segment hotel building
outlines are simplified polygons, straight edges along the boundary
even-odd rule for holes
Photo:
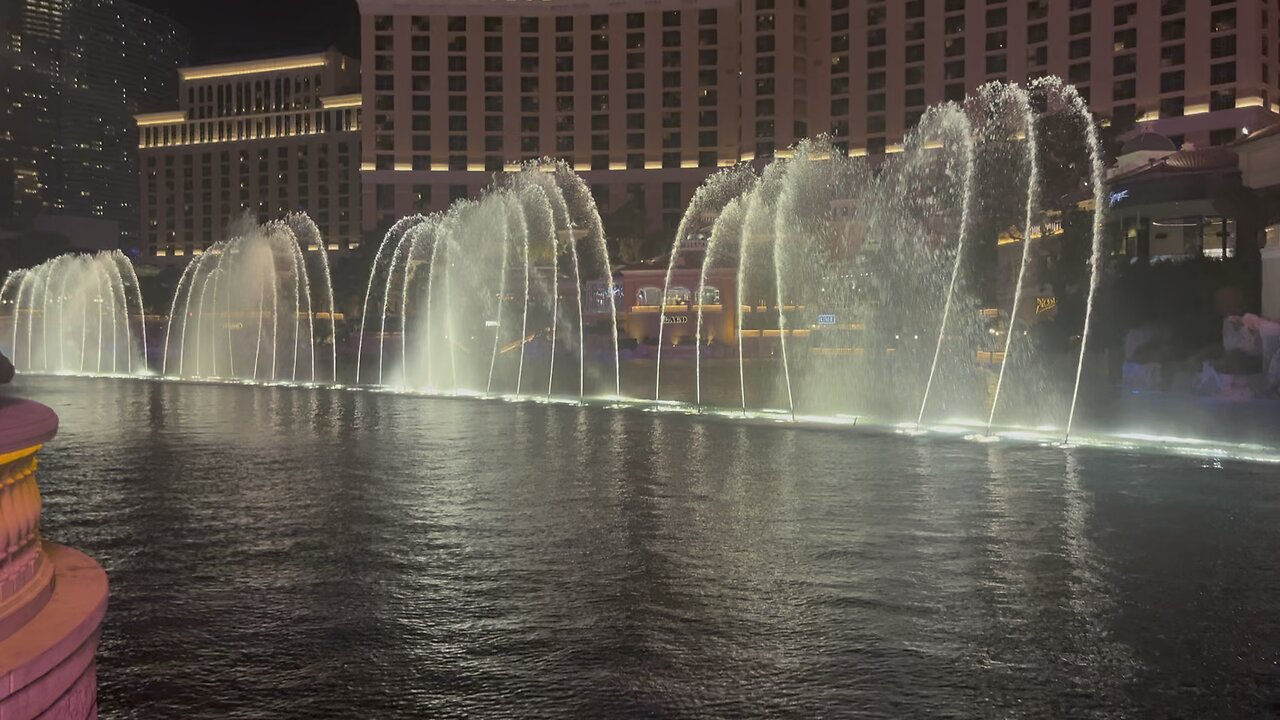
[[[1060,75],[1078,86],[1097,114],[1125,129],[1134,124],[1198,146],[1223,144],[1276,120],[1280,11],[1273,0],[654,0],[641,4],[626,0],[359,0],[362,18],[363,98],[374,115],[363,131],[364,229],[373,231],[410,212],[441,209],[457,198],[471,195],[519,162],[546,156],[565,158],[590,182],[606,212],[633,198],[642,203],[651,222],[672,228],[697,185],[715,168],[780,155],[799,138],[828,132],[852,155],[893,153],[927,106],[962,97],[988,81],[1021,82],[1044,75]]]
[[[359,168],[361,105],[358,62],[331,50],[320,53],[181,68],[177,111],[138,115],[143,256],[161,261],[200,253],[227,234],[243,216],[262,223],[299,210],[314,218],[330,252],[345,252],[358,246],[360,235],[360,187]]]

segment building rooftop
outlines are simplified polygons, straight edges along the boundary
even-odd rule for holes
[[[187,81],[270,72],[274,72],[325,66],[332,56],[339,55],[336,51],[328,50],[322,52],[252,59],[179,68],[179,73],[182,80]]]

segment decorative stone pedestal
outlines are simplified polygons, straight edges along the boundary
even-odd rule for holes
[[[101,567],[86,555],[68,547],[41,541],[39,534],[40,496],[35,477],[38,450],[57,432],[57,418],[53,411],[38,403],[12,398],[0,398],[0,720],[71,720],[97,717],[94,655],[107,602],[107,578]]]

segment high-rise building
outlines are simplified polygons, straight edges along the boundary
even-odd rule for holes
[[[811,0],[829,4],[827,33],[818,33],[829,39],[830,96],[812,104],[814,125],[828,127],[855,152],[891,152],[928,105],[959,99],[983,83],[1000,80],[1018,82],[1053,74],[1075,84],[1096,114],[1127,129],[1134,123],[1175,140],[1200,146],[1225,144],[1244,132],[1275,122],[1280,81],[1276,60],[1280,6],[1271,0]]]
[[[1280,11],[1274,0],[654,0],[641,4],[625,0],[359,0],[362,18],[363,96],[373,115],[363,131],[364,229],[378,228],[409,212],[443,208],[454,199],[471,194],[517,163],[546,156],[566,159],[585,177],[606,211],[634,198],[654,224],[674,225],[697,185],[717,167],[782,155],[800,138],[828,132],[850,155],[893,153],[928,105],[960,99],[988,81],[1022,82],[1044,75],[1059,75],[1077,85],[1095,112],[1122,127],[1133,123],[1195,145],[1219,144],[1275,120],[1280,73],[1275,58]]]
[[[359,246],[360,186],[359,168],[361,108],[359,63],[332,50],[318,53],[182,68],[177,111],[138,114],[140,168],[140,217],[143,256],[161,261],[201,253],[216,241],[224,239],[243,216],[259,224],[299,210],[313,217],[330,251],[343,252]]]
[[[0,40],[3,44],[0,59],[0,187],[0,217],[22,216],[28,217],[60,208],[60,149],[59,126],[62,80],[61,66],[62,36],[67,0],[0,0]]]
[[[176,68],[188,59],[187,32],[162,15],[124,0],[0,0],[0,26],[4,35],[3,89],[0,140],[6,149],[0,198],[10,197],[7,215],[59,214],[108,220],[119,225],[123,242],[131,245],[137,236],[136,130],[131,116],[159,108],[171,98],[176,84]]]

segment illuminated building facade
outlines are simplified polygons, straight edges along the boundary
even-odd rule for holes
[[[320,53],[182,68],[177,111],[138,115],[143,255],[161,261],[199,253],[227,235],[242,217],[261,223],[301,210],[314,218],[330,252],[345,252],[358,246],[360,234],[359,168],[361,105],[358,62],[331,50]]]
[[[847,142],[852,154],[892,152],[928,106],[961,97],[989,81],[1019,81],[1056,74],[1076,85],[1095,113],[1126,129],[1134,124],[1173,139],[1176,144],[1223,145],[1248,131],[1276,122],[1280,70],[1276,59],[1280,8],[1273,0],[821,0],[830,3],[829,101],[815,102],[810,108],[830,115],[812,118],[814,126],[831,128],[833,135]]]
[[[185,30],[159,14],[123,0],[0,0],[0,121],[0,213],[21,217],[50,214],[102,219],[118,224],[122,241],[130,245],[137,231],[136,138],[132,115],[160,107],[171,98],[176,81],[175,69],[187,60],[188,44]]]
[[[1278,7],[1270,0],[654,0],[641,5],[623,0],[360,0],[364,73],[362,93],[373,119],[363,128],[364,229],[377,229],[410,212],[441,209],[457,198],[471,195],[518,162],[545,156],[567,158],[592,186],[605,212],[632,199],[641,203],[652,224],[673,227],[696,186],[717,167],[780,155],[799,138],[828,132],[852,155],[893,153],[927,106],[963,97],[985,82],[1059,75],[1076,84],[1098,114],[1126,128],[1132,122],[1181,142],[1215,146],[1276,120]]]

